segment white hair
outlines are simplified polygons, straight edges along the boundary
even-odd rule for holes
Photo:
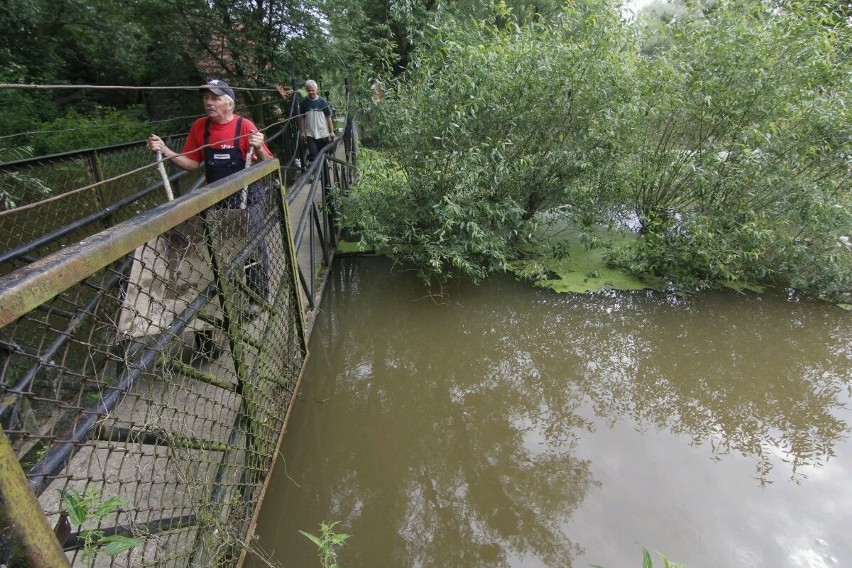
[[[305,87],[308,88],[318,88],[316,81],[310,79],[305,82]]]
[[[222,95],[229,103],[232,110],[235,108],[235,101],[233,98],[226,94]]]

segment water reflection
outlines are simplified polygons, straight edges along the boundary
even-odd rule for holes
[[[296,530],[314,530],[321,520],[341,520],[341,530],[354,535],[341,554],[341,566],[573,566],[584,553],[585,543],[574,541],[573,516],[592,492],[609,491],[593,474],[595,460],[605,460],[606,449],[577,451],[583,439],[603,440],[598,429],[628,426],[641,431],[661,430],[683,438],[721,460],[730,454],[751,459],[757,488],[778,480],[800,481],[827,462],[849,430],[843,418],[850,384],[852,323],[831,307],[768,297],[747,299],[721,295],[682,300],[647,294],[606,294],[590,297],[558,296],[501,278],[478,288],[458,284],[441,304],[425,297],[419,283],[406,275],[392,274],[380,258],[341,262],[314,332],[309,370],[285,444],[284,459],[264,505],[259,538],[284,566],[316,566],[315,550]],[[659,499],[670,498],[661,486]]]
[[[317,448],[344,474],[323,488],[334,500],[330,507],[343,515],[357,511],[351,532],[357,534],[360,523],[399,540],[399,544],[369,553],[371,566],[504,566],[509,556],[538,558],[550,566],[569,566],[575,547],[557,521],[569,517],[592,483],[587,463],[570,453],[574,430],[585,423],[569,410],[578,404],[566,391],[549,393],[529,354],[519,351],[511,329],[501,326],[483,330],[494,322],[480,316],[472,317],[451,304],[437,306],[430,300],[383,303],[372,312],[359,310],[355,322],[350,298],[337,302],[327,309],[331,333],[316,337],[310,377],[334,377],[315,392],[306,385],[302,396],[309,400],[326,400],[324,416],[333,413],[343,428],[334,432],[333,447]],[[544,426],[553,444],[531,451],[525,443],[526,431]],[[371,278],[368,286],[362,286],[359,273],[349,274],[358,289],[373,294],[378,283]],[[426,327],[411,325],[425,317],[438,319]],[[523,316],[506,314],[510,322]],[[367,518],[376,510],[382,518]]]
[[[778,454],[789,466],[785,474],[796,481],[805,475],[801,466],[820,466],[833,454],[833,445],[848,431],[848,424],[840,418],[850,382],[849,340],[831,341],[829,336],[849,334],[849,320],[828,306],[782,305],[774,298],[750,298],[747,321],[742,318],[743,302],[721,296],[714,302],[704,298],[698,309],[686,303],[673,309],[623,297],[583,325],[582,340],[571,347],[577,357],[585,362],[585,371],[578,377],[581,391],[591,399],[596,414],[615,422],[627,416],[645,427],[654,426],[690,436],[695,444],[707,444],[717,458],[734,451],[755,458],[755,477],[762,483],[768,482]]]

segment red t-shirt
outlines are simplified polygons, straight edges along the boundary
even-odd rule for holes
[[[234,115],[231,121],[222,125],[210,120],[209,127],[210,133],[209,142],[211,149],[233,149],[234,143],[236,123],[239,118],[238,114]],[[182,153],[191,159],[200,163],[204,162],[203,149],[205,127],[208,117],[201,117],[194,122],[187,137]],[[241,153],[245,159],[249,146],[249,135],[258,128],[248,119],[243,118],[239,136],[239,144]],[[273,155],[264,142],[264,148],[269,155]]]

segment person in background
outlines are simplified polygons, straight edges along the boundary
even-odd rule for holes
[[[226,82],[219,79],[213,79],[200,88],[206,116],[198,118],[192,125],[181,154],[171,150],[159,136],[152,134],[147,138],[147,148],[153,152],[161,152],[163,159],[171,161],[175,166],[190,172],[198,171],[203,163],[206,182],[211,183],[243,170],[252,151],[252,164],[275,157],[264,142],[264,136],[250,120],[234,113],[235,92]],[[261,239],[259,244],[261,259],[252,259],[246,269],[246,277],[251,289],[265,299],[268,293],[268,259],[265,240]],[[247,200],[249,235],[249,241],[253,238],[250,230],[262,227],[265,208],[265,187],[261,182],[249,185]],[[241,206],[241,192],[237,192],[218,204],[216,208],[237,208]]]
[[[302,140],[306,142],[308,153],[308,161],[313,162],[320,150],[335,138],[331,109],[326,99],[319,96],[317,83],[313,80],[306,80],[305,87],[308,97],[300,102],[300,133]]]

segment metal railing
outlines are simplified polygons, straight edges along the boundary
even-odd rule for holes
[[[144,141],[130,144],[17,161],[0,165],[0,193],[5,199],[0,205],[0,274],[4,274],[115,224],[133,217],[165,201],[159,175],[152,163],[152,154],[146,149]],[[189,191],[192,180],[186,173],[172,172],[172,185],[178,195]],[[169,140],[173,144],[183,144],[183,136]]]
[[[165,196],[160,176],[152,163],[153,158],[144,141],[42,157],[0,164],[0,229],[0,274],[4,274],[115,224],[131,218],[164,202]],[[267,140],[283,163],[284,186],[290,185],[295,157],[302,151],[298,135],[297,102],[294,96],[290,119],[278,123],[267,132]],[[203,176],[180,170],[168,163],[169,179],[175,194],[179,196],[195,190],[205,182]],[[186,134],[164,138],[170,147],[182,148]]]
[[[339,229],[336,223],[337,215],[333,205],[333,191],[348,192],[354,182],[357,151],[353,122],[347,119],[341,136],[322,148],[303,176],[299,178],[287,194],[287,202],[292,211],[300,212],[298,218],[291,219],[294,230],[294,246],[298,259],[298,275],[302,290],[302,297],[306,310],[306,318],[309,334],[313,323],[313,316],[334,256],[339,236]]]
[[[182,197],[162,204],[162,184],[147,172],[121,192],[99,186],[72,215],[54,211],[55,223],[44,222],[41,208],[17,219],[17,236],[0,244],[0,445],[0,566],[100,565],[230,566],[251,550],[253,523],[307,353],[307,339],[321,289],[333,256],[337,237],[330,197],[335,190],[348,190],[356,150],[349,120],[341,140],[327,147],[287,194],[279,160],[269,160],[196,191],[187,182]],[[228,199],[248,187],[246,208],[228,207]]]

